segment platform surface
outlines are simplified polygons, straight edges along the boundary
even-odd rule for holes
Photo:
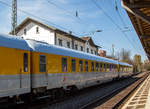
[[[125,104],[122,108],[123,109],[150,109],[150,76],[148,76],[148,78],[143,82],[132,96]]]

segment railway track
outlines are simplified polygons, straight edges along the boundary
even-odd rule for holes
[[[131,93],[135,91],[140,84],[147,78],[149,74],[144,75],[141,79],[140,79],[136,81],[132,84],[131,85],[129,84],[126,85],[116,89],[109,93],[99,98],[94,100],[87,104],[82,106],[80,109],[94,109],[92,108],[99,109],[118,109],[120,105]]]
[[[149,74],[144,74],[144,76],[140,74],[141,75],[130,77],[131,78],[115,81],[101,85],[100,85],[93,87],[87,88],[69,96],[52,102],[51,101],[50,99],[46,99],[41,101],[36,102],[32,104],[22,104],[22,105],[11,108],[12,109],[51,109],[88,109],[92,109],[96,107],[99,109],[110,109],[114,108],[116,109],[122,102],[131,92],[135,90],[135,88],[139,86],[144,80],[148,75]]]

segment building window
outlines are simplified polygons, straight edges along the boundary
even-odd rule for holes
[[[62,72],[67,72],[67,58],[62,58]]]
[[[92,62],[91,65],[91,71],[94,71],[94,62]]]
[[[81,59],[79,62],[79,72],[82,72],[83,70],[83,61]]]
[[[87,48],[87,53],[89,53],[89,48]]]
[[[24,35],[28,34],[27,33],[27,30],[25,28],[24,30]]]
[[[81,46],[81,51],[83,51],[83,46]]]
[[[96,70],[97,72],[99,68],[99,64],[97,63],[96,63]]]
[[[70,42],[67,42],[67,47],[70,48]]]
[[[88,72],[88,61],[85,61],[85,71]]]
[[[42,55],[40,55],[39,60],[39,71],[42,72],[46,72],[46,56]]]
[[[39,34],[39,27],[36,27],[36,34]]]
[[[72,49],[74,49],[74,40],[72,40]]]
[[[93,54],[93,50],[91,48],[91,54]]]
[[[75,59],[72,59],[71,62],[71,66],[72,72],[75,72],[76,70],[76,64]]]
[[[60,39],[58,39],[59,46],[62,46],[62,40]]]
[[[24,59],[23,57],[24,61],[24,72],[28,72],[28,54],[26,53],[24,53]]]
[[[78,45],[76,43],[75,48],[77,51],[78,49]]]

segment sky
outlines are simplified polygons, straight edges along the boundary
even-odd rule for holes
[[[67,32],[72,31],[74,35],[79,36],[77,37],[87,36],[91,36],[95,43],[96,44],[102,47],[101,50],[106,50],[108,55],[112,55],[112,45],[114,45],[114,50],[116,54],[122,50],[122,49],[129,50],[131,54],[131,59],[136,54],[137,54],[141,55],[142,59],[142,61],[146,59],[147,59],[146,55],[144,51],[136,33],[126,12],[122,7],[120,1],[121,0],[17,0],[18,10],[18,15],[17,24],[20,24],[25,18],[30,17],[39,21]],[[0,23],[1,27],[0,29],[0,33],[8,34],[11,30],[11,5],[12,0],[0,0]],[[98,30],[101,30],[101,32],[94,32]],[[75,16],[77,12],[78,16]]]

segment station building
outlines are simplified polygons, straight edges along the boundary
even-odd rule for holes
[[[99,46],[94,43],[91,37],[82,37],[80,38],[74,35],[73,35],[71,31],[68,33],[61,30],[48,25],[34,19],[30,18],[26,18],[21,24],[17,26],[16,30],[17,36],[19,36],[25,39],[30,39],[45,42],[49,44],[58,45],[64,47],[89,53],[93,54],[98,55],[98,52]]]

